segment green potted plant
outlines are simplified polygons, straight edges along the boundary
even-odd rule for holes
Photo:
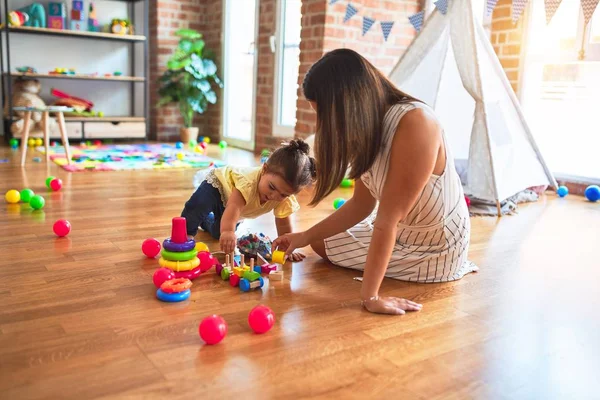
[[[217,67],[210,52],[205,49],[205,44],[200,33],[191,29],[180,29],[174,34],[180,38],[178,45],[173,54],[167,62],[167,68],[159,80],[159,98],[158,106],[163,106],[172,103],[177,103],[183,120],[184,126],[180,128],[181,141],[187,143],[191,140],[197,140],[198,134],[198,128],[192,126],[195,113],[203,114],[210,104],[216,104],[217,96],[213,88],[213,83],[222,88],[223,84],[217,74]]]

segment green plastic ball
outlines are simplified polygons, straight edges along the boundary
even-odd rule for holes
[[[333,203],[333,206],[335,210],[339,209],[346,201],[345,199],[341,198],[336,198]]]
[[[195,148],[197,144],[197,141],[195,140],[190,140],[189,143],[189,147],[191,148]]]
[[[55,179],[55,177],[54,176],[50,176],[46,179],[45,183],[46,187],[50,189],[50,184],[53,179]]]
[[[30,200],[29,203],[31,207],[35,210],[38,210],[43,208],[45,204],[45,200],[42,196],[38,195],[34,195]]]
[[[219,146],[222,150],[223,149],[227,148],[228,145],[226,141],[223,140],[219,142]]]
[[[346,178],[344,179],[343,179],[340,185],[343,188],[350,188],[354,186],[354,181],[351,179]]]
[[[22,201],[26,203],[28,203],[30,200],[35,194],[31,189],[26,188],[26,189],[21,190],[20,195]]]
[[[10,138],[9,144],[10,142],[10,147],[14,149],[17,148],[18,148],[19,142],[17,139],[13,138],[11,140]]]

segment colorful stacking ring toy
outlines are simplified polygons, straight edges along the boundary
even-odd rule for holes
[[[160,288],[163,292],[169,294],[182,292],[191,288],[192,283],[189,279],[185,278],[176,278],[163,282]]]
[[[191,239],[186,241],[182,243],[176,243],[171,241],[171,238],[168,238],[163,241],[163,248],[167,250],[167,251],[176,252],[180,252],[189,251],[195,249],[196,244],[195,240]]]
[[[161,255],[165,260],[174,261],[187,261],[192,259],[197,256],[198,252],[198,251],[194,249],[189,251],[181,252],[174,252],[163,249],[162,251],[161,249]]]
[[[200,276],[203,270],[199,267],[197,267],[189,271],[173,272],[176,278],[185,278],[191,280],[193,280]]]
[[[186,261],[173,261],[165,260],[162,256],[159,259],[159,264],[161,267],[165,267],[177,272],[184,271],[188,271],[193,269],[199,266],[200,260],[196,257],[190,260]]]
[[[191,292],[189,289],[176,293],[165,293],[162,289],[158,289],[156,293],[156,297],[160,300],[164,302],[180,302],[189,299]]]

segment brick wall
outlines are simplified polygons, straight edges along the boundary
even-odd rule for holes
[[[500,0],[497,4],[492,16],[491,33],[491,42],[496,52],[511,84],[515,93],[518,93],[519,87],[519,76],[521,64],[524,61],[521,56],[521,48],[524,32],[524,23],[527,17],[527,8],[516,24],[512,23],[512,13],[511,0]]]
[[[204,5],[203,19],[199,30],[202,34],[206,44],[206,48],[211,50],[215,55],[215,60],[218,67],[217,74],[223,80],[223,67],[222,46],[221,40],[223,27],[222,21],[223,19],[222,15],[223,5],[222,0],[201,0]],[[199,126],[199,136],[209,136],[214,142],[219,139],[221,132],[221,117],[223,101],[223,91],[219,89],[215,85],[214,89],[217,90],[217,102],[215,105],[209,104],[208,110],[202,115],[197,115],[195,121],[195,126]]]
[[[151,108],[150,119],[152,138],[163,141],[173,141],[179,139],[179,129],[182,125],[182,119],[176,105],[172,105],[159,108],[154,106],[158,101],[157,87],[156,83],[165,69],[166,62],[177,45],[178,39],[174,34],[178,29],[185,28],[195,29],[203,33],[206,43],[206,48],[212,49],[216,54],[218,64],[220,59],[221,9],[221,1],[203,0],[160,0],[150,2],[149,17],[150,21],[150,104]],[[200,127],[201,135],[209,135],[216,139],[219,133],[220,117],[219,102],[216,106],[210,107],[208,112],[204,115],[197,116],[194,126]],[[219,100],[223,96],[218,92]]]
[[[257,69],[258,73],[256,90],[257,90],[255,101],[256,113],[255,140],[255,152],[259,152],[264,148],[272,148],[277,146],[281,142],[281,138],[273,137],[272,133],[273,129],[274,107],[273,108],[274,96],[274,79],[276,59],[271,50],[270,43],[270,36],[274,35],[276,30],[276,24],[277,0],[260,0],[259,11],[258,42],[256,47],[258,54],[258,64]]]
[[[351,48],[361,53],[386,74],[391,70],[416,33],[406,18],[420,9],[420,0],[356,0],[352,2],[360,12],[344,25],[343,20],[348,1],[344,0],[329,6],[329,0],[303,0],[302,5],[302,23],[299,80],[300,84],[309,67],[326,52],[339,47]],[[215,52],[221,78],[223,60],[221,56],[222,18],[223,0],[159,0],[150,4],[150,38],[151,106],[157,102],[156,81],[164,70],[164,66],[178,40],[173,35],[178,28],[188,27],[199,30],[204,36],[207,47]],[[264,148],[274,148],[283,139],[272,135],[274,114],[273,101],[274,91],[275,58],[270,48],[270,36],[275,33],[276,25],[277,0],[259,0],[258,63],[256,106],[255,148],[258,153]],[[153,108],[151,114],[151,129],[157,140],[177,140],[182,122],[176,105],[159,109]],[[221,125],[222,92],[218,92],[218,105],[210,107],[206,114],[197,116],[195,126],[200,127],[200,135],[210,136],[214,140],[219,137]],[[316,117],[309,104],[302,99],[300,87],[297,114],[296,136],[305,137],[315,131]],[[366,36],[362,36],[362,15],[381,20],[396,21],[387,42],[383,40],[380,24],[376,22]]]
[[[358,9],[358,13],[345,23],[343,22],[348,1],[344,0],[331,5],[325,0],[308,0],[303,3],[303,13],[301,39],[300,70],[300,84],[304,75],[313,63],[319,59],[323,54],[337,48],[349,48],[355,50],[364,56],[385,74],[388,74],[417,33],[408,21],[408,16],[417,12],[421,9],[420,0],[356,0],[351,3]],[[315,132],[315,115],[310,106],[302,97],[301,87],[297,104],[297,115],[296,136],[305,137]],[[380,24],[381,20],[396,21],[387,41],[384,41]],[[362,36],[362,16],[367,16],[378,20],[364,36]]]

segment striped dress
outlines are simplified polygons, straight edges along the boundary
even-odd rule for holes
[[[398,225],[396,243],[386,273],[386,277],[402,280],[427,283],[451,281],[462,278],[465,274],[478,270],[477,266],[467,260],[470,236],[470,223],[469,214],[464,198],[463,189],[443,132],[442,133],[446,154],[446,162],[444,172],[440,175],[431,176],[417,201],[409,213]],[[363,271],[373,230],[373,225],[377,212],[377,208],[368,218],[350,229],[325,240],[326,253],[330,261],[336,265]],[[361,176],[362,181],[375,199],[380,200],[388,170],[392,141],[400,120],[407,112],[416,108],[423,108],[432,116],[434,111],[420,102],[396,104],[389,109],[384,118],[384,133],[382,150],[370,170]]]

